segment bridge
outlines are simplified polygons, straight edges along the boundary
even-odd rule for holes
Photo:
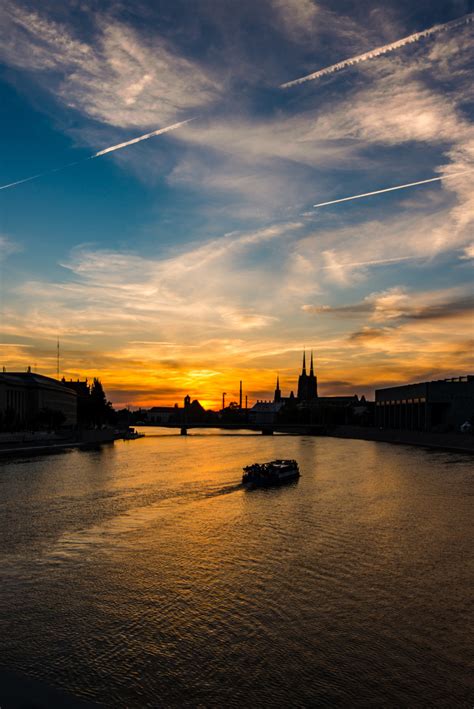
[[[187,436],[189,429],[213,429],[237,431],[242,430],[259,432],[263,435],[272,435],[275,433],[293,435],[324,435],[326,432],[326,428],[319,424],[263,424],[241,423],[197,423],[187,422],[185,423],[161,423],[147,424],[147,427],[154,428],[162,428],[180,430],[180,435]]]

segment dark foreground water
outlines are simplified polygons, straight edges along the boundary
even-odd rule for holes
[[[51,687],[63,688],[77,697],[115,707],[311,707],[471,707],[474,701],[469,671],[473,636],[469,629],[472,593],[472,459],[459,455],[373,442],[303,437],[198,434],[184,438],[173,434],[120,443],[97,450],[0,463],[0,669],[41,680]],[[275,457],[296,457],[303,475],[297,484],[285,488],[247,492],[239,487],[242,465]]]

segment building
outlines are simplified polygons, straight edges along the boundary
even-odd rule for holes
[[[297,402],[293,391],[291,391],[289,397],[283,397],[280,387],[279,376],[277,376],[275,392],[274,393],[274,400],[273,398],[274,403],[285,403],[292,402],[290,403]]]
[[[375,390],[375,425],[384,428],[431,431],[435,429],[439,431],[457,429],[465,422],[474,419],[474,374],[462,377],[411,384]]]
[[[76,392],[77,398],[77,423],[80,425],[86,425],[91,423],[93,413],[91,404],[90,387],[87,380],[79,380],[73,381],[71,378],[68,382],[63,376],[61,382],[63,386]]]
[[[281,390],[279,376],[277,376],[273,404],[285,405],[273,413],[274,418],[278,418],[281,423],[309,423],[329,426],[338,424],[357,423],[363,420],[368,420],[367,403],[363,397],[360,401],[357,395],[337,396],[318,396],[318,381],[314,368],[313,353],[311,351],[309,373],[306,366],[306,354],[304,350],[301,373],[298,378],[297,397],[291,392],[289,397],[284,397]],[[264,416],[263,408],[258,414],[260,419]],[[268,408],[265,415],[270,416]],[[263,404],[267,402],[256,402]]]
[[[173,407],[167,406],[155,406],[142,412],[143,423],[144,422],[156,425],[177,424],[185,422],[192,423],[202,423],[207,421],[212,416],[212,412],[206,411],[197,399],[191,400],[191,396],[185,395],[183,405],[182,409],[176,403]]]
[[[19,429],[44,423],[48,414],[53,421],[52,415],[56,414],[62,425],[72,426],[77,424],[77,393],[55,379],[27,371],[23,372],[0,373],[0,413],[3,428],[14,428]]]
[[[276,385],[274,396],[274,403],[294,403],[301,408],[316,408],[331,407],[340,408],[356,406],[360,403],[357,395],[322,397],[318,396],[318,381],[314,371],[313,353],[311,350],[310,361],[310,368],[308,373],[306,367],[306,355],[304,350],[303,354],[302,369],[298,378],[297,397],[291,392],[289,397],[283,397],[280,387],[279,376],[277,376]],[[365,405],[365,398],[363,402]]]
[[[274,403],[278,403],[282,401],[282,396],[279,381],[279,375],[277,375],[276,388],[275,387],[274,398]]]
[[[258,401],[248,412],[248,417],[249,423],[260,425],[267,425],[275,423],[278,414],[285,404],[283,401],[276,402],[262,401]]]
[[[178,414],[178,406],[176,403],[173,407],[165,406],[155,406],[149,409],[147,417],[148,422],[152,424],[169,424],[173,417],[177,418]]]
[[[306,371],[306,364],[305,353],[304,351],[303,356],[302,370],[298,380],[297,397],[299,402],[308,402],[316,400],[318,398],[317,383],[317,378],[314,373],[313,360],[313,352],[311,352],[310,369],[309,375]]]

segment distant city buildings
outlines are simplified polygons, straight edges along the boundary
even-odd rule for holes
[[[150,408],[147,412],[147,421],[152,424],[168,424],[173,418],[176,414],[178,409],[178,405],[176,403],[173,407],[161,406],[155,406]]]
[[[141,408],[133,412],[128,412],[128,417],[131,423],[137,424],[166,425],[181,425],[187,422],[200,423],[205,423],[218,422],[218,416],[216,412],[210,411],[206,411],[197,399],[192,400],[190,396],[185,395],[182,408],[177,403],[172,406],[154,406],[150,408]]]
[[[100,428],[108,424],[141,424],[183,426],[194,424],[208,426],[236,426],[250,424],[257,427],[292,426],[318,426],[325,430],[341,424],[355,424],[380,428],[425,431],[471,430],[474,425],[474,375],[391,387],[375,390],[375,402],[368,402],[355,394],[346,396],[319,396],[312,351],[308,371],[304,351],[301,371],[298,377],[296,397],[293,391],[284,397],[277,374],[273,400],[259,400],[249,409],[242,407],[242,381],[240,385],[239,403],[232,401],[220,411],[205,410],[198,400],[186,395],[182,406],[156,406],[131,412],[127,409],[115,412],[106,397],[100,380],[95,378],[90,385],[87,380],[58,380],[31,372],[30,368],[25,372],[0,372],[0,432],[65,428]]]
[[[325,425],[329,424],[353,422],[355,419],[362,420],[364,416],[367,421],[368,404],[363,396],[360,400],[357,395],[344,396],[322,397],[318,395],[318,382],[314,367],[313,351],[310,355],[309,373],[306,364],[306,353],[303,352],[302,368],[298,378],[297,389],[297,396],[292,390],[287,398],[282,395],[279,376],[277,378],[273,401],[258,401],[249,411],[249,422],[259,425],[267,425],[278,422],[283,423],[311,423]]]

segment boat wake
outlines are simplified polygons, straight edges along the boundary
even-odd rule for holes
[[[234,483],[216,486],[211,488],[195,487],[175,491],[171,494],[164,494],[159,499],[144,505],[131,508],[116,515],[105,519],[100,523],[83,529],[67,532],[58,539],[53,548],[47,551],[46,558],[54,562],[70,560],[80,557],[85,551],[89,552],[93,546],[102,551],[120,548],[127,546],[127,535],[131,535],[144,527],[159,523],[166,524],[171,521],[175,521],[177,514],[188,514],[185,507],[200,501],[206,501],[243,490],[241,483]]]

